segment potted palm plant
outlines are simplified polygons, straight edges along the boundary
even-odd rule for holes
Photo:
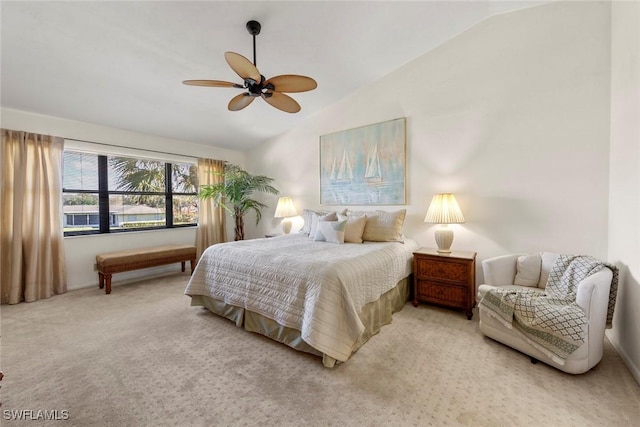
[[[218,184],[201,186],[198,196],[202,199],[212,199],[216,206],[222,206],[228,213],[234,217],[235,223],[235,241],[244,240],[244,216],[248,211],[253,210],[256,216],[256,226],[261,218],[261,213],[260,209],[268,206],[250,197],[257,191],[276,195],[280,192],[270,184],[274,179],[261,175],[252,175],[242,169],[238,166],[230,163],[225,163],[223,174],[225,179]]]

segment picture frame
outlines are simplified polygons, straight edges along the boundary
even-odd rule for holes
[[[320,205],[406,205],[406,117],[382,122],[320,136]]]

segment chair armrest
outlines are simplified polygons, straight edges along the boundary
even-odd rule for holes
[[[605,268],[600,271],[588,277],[578,284],[576,298],[577,304],[584,310],[588,320],[588,334],[587,338],[589,365],[592,366],[598,363],[602,357],[603,353],[603,347],[607,316],[610,288],[613,275],[612,270]]]
[[[511,255],[506,255],[483,260],[482,265],[484,276],[484,284],[497,285],[512,285],[514,282],[516,274],[517,258],[524,254],[509,254]]]
[[[608,309],[609,293],[613,274],[610,269],[605,268],[586,278],[578,284],[576,292],[576,303],[582,308],[586,315],[590,320],[594,317],[599,318],[604,316],[604,322],[606,322],[606,314]]]

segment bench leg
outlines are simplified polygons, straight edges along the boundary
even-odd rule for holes
[[[105,291],[106,294],[110,294],[111,292],[111,286],[112,274],[106,274],[104,275],[106,280]]]
[[[190,260],[191,274],[192,276],[196,263],[196,262],[195,258],[194,258]]]
[[[184,272],[185,272],[185,263],[187,262],[183,261],[181,263],[181,271]]]
[[[104,287],[104,274],[100,272],[98,272],[99,278],[99,289],[105,288]]]

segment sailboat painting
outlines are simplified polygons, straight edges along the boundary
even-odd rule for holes
[[[377,150],[377,145],[376,145],[371,155],[367,160],[367,165],[364,176],[368,183],[375,183],[382,182],[382,176],[381,171],[380,162]]]
[[[325,205],[406,205],[406,117],[320,136],[320,204]]]
[[[332,185],[339,184],[348,184],[352,183],[353,179],[353,172],[351,164],[346,150],[343,150],[342,156],[338,165],[337,160],[334,156],[334,161],[332,167],[330,177],[330,182]]]

